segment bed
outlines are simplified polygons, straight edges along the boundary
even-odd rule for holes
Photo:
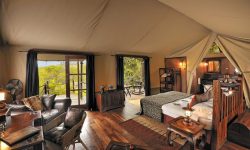
[[[208,101],[198,103],[192,107],[194,110],[191,117],[192,119],[196,120],[205,125],[206,132],[207,134],[206,138],[208,138],[207,143],[211,144],[211,149],[216,149],[214,150],[220,149],[223,144],[227,141],[227,127],[230,126],[231,122],[244,111],[245,108],[244,105],[242,87],[242,80],[239,78],[236,83],[222,82],[218,80],[213,80],[213,98],[208,99]],[[185,116],[185,112],[179,102],[184,100],[180,99],[173,102],[171,102],[162,106],[162,110],[164,115],[164,120],[168,121],[169,119],[178,117],[179,116]],[[184,101],[188,101],[186,98]]]
[[[171,92],[162,93],[146,97],[141,99],[140,104],[141,102],[141,114],[143,114],[155,119],[159,121],[163,121],[162,111],[162,107],[165,103],[166,104],[173,102],[177,100],[186,98],[190,96],[189,94],[181,92],[173,91],[169,91]]]

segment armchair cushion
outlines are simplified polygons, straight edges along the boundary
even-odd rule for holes
[[[65,128],[62,124],[61,126],[57,127],[54,128],[45,133],[45,139],[49,140],[50,141],[54,142],[58,144],[62,144],[62,139],[63,135],[70,129]]]
[[[41,98],[43,104],[46,110],[48,110],[52,109],[53,105],[56,95],[57,94],[52,94],[54,95],[43,95]]]
[[[74,108],[69,108],[66,115],[64,123],[64,127],[69,129],[71,128],[75,125],[80,122],[83,116],[84,112],[85,111],[80,109]]]
[[[52,110],[47,110],[42,112],[43,120],[44,124],[46,124],[53,119],[57,117],[60,113],[57,109],[50,109]]]

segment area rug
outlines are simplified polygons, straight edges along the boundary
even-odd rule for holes
[[[150,148],[154,149],[163,150],[174,150],[183,149],[183,145],[187,142],[186,141],[185,139],[177,138],[174,141],[174,142],[173,146],[169,146],[167,142],[167,128],[165,124],[158,122],[153,119],[146,116],[142,115],[126,121],[121,123],[121,127],[122,125],[128,132],[136,137],[140,138],[143,141],[148,145],[150,145]],[[172,140],[174,138],[173,136]]]

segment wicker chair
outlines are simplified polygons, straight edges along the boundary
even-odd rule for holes
[[[69,110],[56,118],[44,126],[45,144],[45,149],[52,150],[68,150],[71,144],[72,146],[73,144],[73,149],[75,149],[75,144],[77,143],[81,143],[86,150],[88,149],[81,139],[80,137],[81,129],[85,120],[86,116],[86,112],[80,109],[74,108],[69,108]],[[72,109],[82,112],[83,113],[74,114],[74,117],[70,116],[67,118],[81,118],[79,119],[81,120],[76,123],[72,123],[74,124],[71,128],[65,127],[65,121],[69,113]]]

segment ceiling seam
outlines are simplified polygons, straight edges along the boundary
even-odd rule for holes
[[[94,33],[95,31],[95,30],[100,23],[102,18],[103,18],[105,12],[111,0],[105,0],[102,5],[102,8],[101,9],[93,19],[93,23],[91,23],[91,28],[93,28],[93,29],[89,35],[84,46],[82,48],[85,50]]]
[[[158,23],[156,23],[153,25],[152,26],[152,27],[147,30],[144,35],[135,42],[130,48],[131,49],[132,49],[137,46],[139,42],[140,42],[148,36],[156,27],[162,23],[164,19],[162,19],[166,17],[167,16],[163,16],[163,18],[162,16]]]

